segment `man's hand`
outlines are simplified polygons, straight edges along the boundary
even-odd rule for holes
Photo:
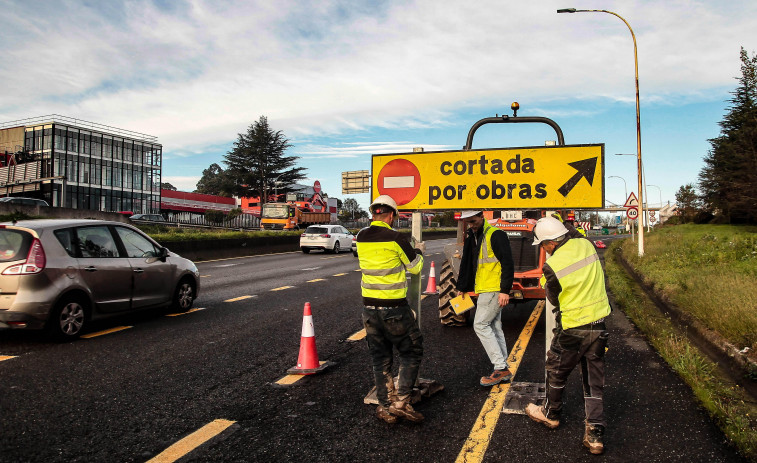
[[[425,241],[420,241],[415,244],[415,248],[419,250],[422,253],[420,254],[425,254],[426,248]]]
[[[499,293],[498,298],[498,303],[500,307],[503,307],[508,304],[510,299],[509,294],[505,293]]]

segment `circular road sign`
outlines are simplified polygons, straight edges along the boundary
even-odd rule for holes
[[[320,193],[321,189],[321,185],[319,181],[317,179],[314,183],[314,192],[316,193]]]
[[[380,195],[389,195],[395,200],[398,206],[406,204],[412,201],[416,196],[420,189],[420,174],[418,169],[411,161],[404,159],[396,159],[389,162],[381,168],[377,180],[378,191]]]
[[[638,216],[638,210],[636,207],[632,207],[627,209],[627,217],[632,220],[635,220]]]

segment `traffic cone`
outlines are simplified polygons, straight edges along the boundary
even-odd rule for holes
[[[435,269],[435,265],[432,260],[430,269],[428,282],[426,290],[422,293],[427,295],[438,294],[436,280]]]
[[[293,374],[308,375],[320,372],[332,364],[328,362],[319,363],[315,340],[313,320],[310,303],[306,302],[304,306],[303,321],[301,335],[301,341],[299,355],[297,365],[287,370],[287,374]]]

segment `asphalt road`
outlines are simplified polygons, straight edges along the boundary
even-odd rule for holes
[[[92,327],[93,332],[126,325],[128,329],[60,345],[32,332],[0,331],[0,363],[0,462],[147,461],[194,432],[221,418],[234,424],[180,461],[291,461],[325,462],[400,461],[439,462],[466,461],[609,461],[722,462],[741,461],[683,383],[647,344],[644,338],[618,309],[610,316],[605,401],[608,421],[605,456],[592,456],[582,447],[583,417],[580,375],[574,371],[568,386],[561,428],[550,431],[519,414],[499,414],[484,453],[460,454],[491,392],[477,383],[492,368],[472,329],[443,327],[438,321],[436,296],[426,297],[421,308],[426,353],[421,376],[442,382],[446,390],[416,405],[427,418],[420,426],[401,423],[392,427],[377,420],[363,399],[373,383],[365,341],[350,342],[345,339],[361,330],[358,261],[350,254],[290,253],[199,263],[203,287],[194,312],[178,316],[153,311],[109,320]],[[311,302],[319,357],[336,363],[329,370],[285,386],[276,384],[297,361],[304,303]],[[542,315],[514,380],[543,383],[544,332]],[[515,344],[535,304],[507,306],[503,318],[509,347]],[[429,242],[423,285],[425,289],[430,259],[441,268],[443,240]]]

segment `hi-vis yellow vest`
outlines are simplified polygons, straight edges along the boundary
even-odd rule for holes
[[[589,240],[579,238],[569,239],[546,262],[554,272],[560,284],[562,289],[558,297],[560,306],[562,329],[572,328],[596,321],[610,314],[610,306],[605,287],[604,275],[599,258],[593,245]]]
[[[396,241],[374,242],[362,242],[358,240],[357,249],[362,275],[361,281],[362,297],[389,300],[402,299],[406,297],[408,285],[406,275],[406,270],[413,274],[419,274],[423,267],[423,256],[417,253],[415,259],[411,262],[401,247]],[[370,227],[384,227],[391,230],[393,229],[383,221],[373,221]]]
[[[475,280],[474,291],[479,294],[489,292],[500,292],[501,274],[501,264],[494,254],[491,244],[491,236],[497,229],[484,220],[483,238],[479,253]]]

